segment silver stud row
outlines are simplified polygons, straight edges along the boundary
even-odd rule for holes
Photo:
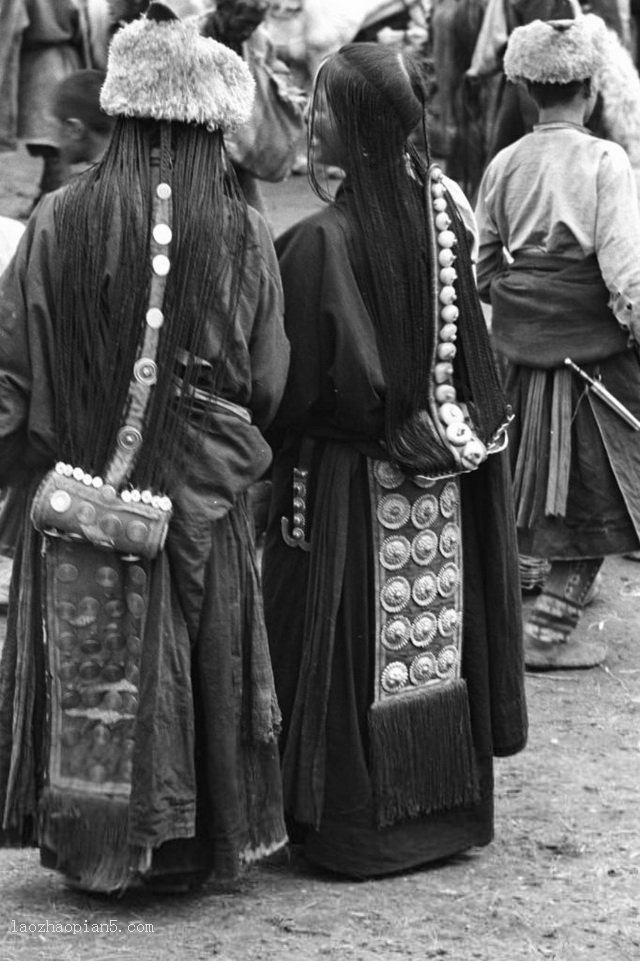
[[[172,500],[166,495],[153,494],[149,489],[141,490],[133,488],[126,488],[118,493],[99,476],[93,476],[79,468],[59,461],[55,467],[55,472],[62,476],[72,478],[88,487],[96,489],[102,489],[104,493],[110,495],[108,499],[120,498],[125,504],[134,503],[142,503],[163,511],[172,511]]]
[[[453,380],[453,361],[457,353],[456,343],[458,330],[459,309],[456,303],[457,297],[455,283],[458,277],[455,267],[457,238],[452,230],[442,172],[439,167],[435,166],[430,171],[430,185],[438,250],[438,292],[439,314],[438,343],[436,349],[436,361],[433,374],[435,382],[434,394],[442,427],[447,440],[458,451],[463,467],[470,469],[477,466],[488,457],[486,446],[476,435],[465,408],[458,402]]]

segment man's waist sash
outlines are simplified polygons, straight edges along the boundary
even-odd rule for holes
[[[550,368],[562,365],[566,356],[570,356],[579,364],[602,360],[627,349],[629,336],[618,323],[609,306],[610,295],[602,278],[596,256],[594,254],[580,261],[569,261],[565,258],[536,255],[519,255],[507,271],[494,278],[491,287],[491,298],[493,310],[492,332],[496,349],[514,363],[535,367]]]

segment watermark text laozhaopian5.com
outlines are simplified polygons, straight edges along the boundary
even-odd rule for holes
[[[99,922],[86,920],[82,921],[57,921],[49,919],[42,921],[20,921],[13,919],[9,922],[8,934],[24,935],[41,934],[80,934],[84,933],[97,934],[142,933],[154,933],[154,927],[153,923],[138,920],[126,922],[111,919],[107,921]]]

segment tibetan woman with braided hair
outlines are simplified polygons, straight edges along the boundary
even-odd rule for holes
[[[254,84],[247,67],[233,51],[180,20],[161,3],[151,3],[145,16],[121,29],[112,41],[100,105],[116,122],[105,156],[74,182],[41,200],[0,283],[0,484],[21,487],[24,497],[0,673],[0,845],[37,845],[43,865],[61,872],[74,887],[108,893],[139,886],[183,892],[212,876],[225,882],[237,878],[243,865],[286,844],[277,738],[279,726],[247,491],[271,463],[263,431],[276,411],[285,386],[288,356],[277,262],[267,226],[242,196],[224,147],[223,134],[250,117]]]
[[[311,182],[328,206],[280,236],[277,245],[285,295],[285,324],[292,351],[287,387],[270,435],[275,451],[272,506],[264,558],[265,609],[277,691],[284,721],[281,742],[285,804],[293,840],[301,840],[309,861],[351,876],[376,876],[424,864],[490,841],[493,830],[492,757],[520,751],[526,740],[517,559],[508,469],[502,451],[508,418],[474,285],[472,262],[473,218],[461,191],[412,146],[415,133],[424,135],[425,85],[418,66],[387,46],[363,43],[345,46],[320,66],[308,117]],[[334,199],[319,180],[324,165],[340,166],[347,176]]]

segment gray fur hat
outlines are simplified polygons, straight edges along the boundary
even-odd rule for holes
[[[590,78],[598,71],[601,56],[594,40],[592,30],[584,17],[575,19],[548,21],[537,20],[514,30],[509,39],[504,60],[504,71],[508,79],[513,82],[529,81],[539,83],[565,84]]]
[[[255,83],[247,66],[235,52],[215,40],[201,36],[196,23],[180,20],[165,4],[153,2],[145,15],[119,30],[110,44],[106,79],[101,91],[100,102],[105,114],[200,124],[210,129],[232,130],[248,121],[254,100]]]

